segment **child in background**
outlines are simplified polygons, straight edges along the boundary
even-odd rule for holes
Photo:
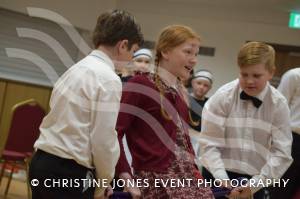
[[[189,131],[191,139],[192,144],[196,155],[198,157],[200,156],[199,135],[199,134],[201,130],[201,117],[203,108],[208,98],[206,95],[212,87],[213,82],[213,78],[212,73],[206,70],[200,70],[193,75],[191,79],[192,91],[193,92],[189,95],[189,99],[190,111],[189,111],[192,121],[190,124],[191,129]]]
[[[151,67],[153,56],[152,58],[152,54],[150,50],[145,48],[141,48],[143,49],[140,49],[134,53],[132,63],[130,66],[126,67],[123,68],[122,74],[121,78],[122,82],[126,82],[135,75],[137,74],[150,72],[152,71]]]
[[[144,73],[151,72],[151,66],[153,58],[152,53],[149,49],[143,48],[135,52],[133,57],[134,71],[135,74],[140,73]]]
[[[150,50],[145,48],[141,48],[134,53],[132,63],[133,61],[133,69],[128,69],[131,71],[133,71],[133,75],[141,74],[143,73],[147,73],[151,71],[151,67],[152,59],[153,59],[152,54]],[[122,139],[123,142],[125,153],[128,161],[131,165],[132,158],[127,145],[126,137],[124,135],[123,141]],[[131,77],[132,79],[132,75],[128,75],[121,78],[122,80],[122,82],[127,82]]]
[[[190,113],[193,120],[196,124],[197,125],[190,125],[193,129],[200,132],[201,130],[201,120],[202,110],[208,98],[206,95],[212,87],[213,82],[213,78],[212,73],[206,70],[200,70],[193,75],[191,81],[192,88],[192,92],[189,97],[190,107]]]

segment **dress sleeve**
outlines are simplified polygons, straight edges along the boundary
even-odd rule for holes
[[[127,172],[132,175],[131,168],[128,162],[126,157],[122,140],[125,134],[128,135],[129,132],[136,118],[136,112],[139,106],[142,95],[141,91],[140,86],[143,83],[140,78],[137,78],[133,77],[124,85],[122,94],[120,110],[118,117],[116,128],[118,133],[118,137],[120,146],[120,157],[116,167],[116,171],[117,177],[120,173]]]

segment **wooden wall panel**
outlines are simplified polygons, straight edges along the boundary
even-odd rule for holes
[[[4,97],[5,99],[5,94],[6,82],[0,80],[0,122],[1,120],[1,115],[3,107]]]
[[[44,111],[48,111],[48,105],[51,92],[51,88],[39,87],[31,85],[22,84],[18,83],[8,82],[6,86],[6,94],[4,99],[3,108],[1,116],[2,120],[0,122],[0,151],[1,153],[3,149],[5,144],[8,133],[9,127],[9,125],[11,118],[12,107],[19,102],[33,98],[38,101],[41,106],[46,110]]]

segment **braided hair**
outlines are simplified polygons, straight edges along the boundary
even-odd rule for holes
[[[162,116],[167,120],[172,120],[172,118],[167,112],[164,107],[163,102],[165,95],[165,93],[160,80],[158,73],[158,69],[160,62],[160,61],[163,57],[162,56],[162,51],[165,51],[170,50],[180,45],[185,42],[189,39],[198,39],[200,42],[200,38],[199,35],[190,28],[186,26],[180,25],[170,25],[172,26],[168,26],[164,29],[162,31],[156,44],[155,50],[156,52],[155,60],[154,79],[155,85],[158,89],[160,94],[160,98],[161,112]],[[182,82],[179,77],[177,79],[178,91],[181,96],[188,105],[188,99]],[[190,124],[195,125],[199,124],[199,121],[198,123],[193,121],[190,114],[189,115]]]

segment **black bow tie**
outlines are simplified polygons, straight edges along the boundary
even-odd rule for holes
[[[255,97],[251,96],[247,94],[243,91],[240,93],[240,99],[245,100],[251,100],[253,104],[256,108],[259,108],[261,106],[262,102],[261,100]]]

